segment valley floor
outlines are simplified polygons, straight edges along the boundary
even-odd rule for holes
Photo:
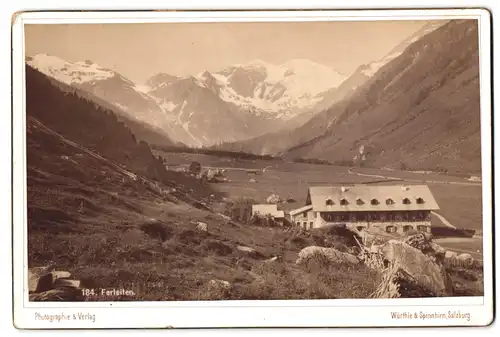
[[[284,199],[293,198],[297,203],[284,205],[284,209],[293,209],[304,205],[309,186],[335,184],[375,183],[380,184],[425,184],[429,186],[440,208],[439,213],[457,228],[473,229],[477,232],[482,232],[482,181],[470,181],[463,177],[456,177],[434,173],[419,173],[403,171],[390,171],[382,169],[356,168],[337,166],[285,162],[280,160],[259,161],[241,160],[204,155],[175,153],[177,154],[168,154],[170,168],[187,167],[193,160],[201,163],[204,169],[215,168],[226,169],[229,182],[225,183],[213,184],[214,188],[226,194],[230,198],[244,197],[251,198],[262,204],[271,193],[276,193]],[[259,175],[254,175],[250,170],[260,170]],[[436,218],[433,222],[439,225],[444,225]]]

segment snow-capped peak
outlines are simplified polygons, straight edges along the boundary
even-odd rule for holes
[[[151,87],[145,84],[144,85],[140,85],[136,84],[135,86],[135,90],[141,93],[146,94],[147,94],[152,90]]]
[[[303,85],[307,86],[307,91],[314,95],[316,95],[324,91],[339,86],[346,78],[346,76],[341,74],[332,68],[306,59],[292,59],[280,65],[280,68],[284,70],[284,74],[285,82],[288,82],[287,78],[292,78],[292,82],[298,86]]]
[[[103,80],[115,76],[113,71],[103,68],[89,60],[76,62],[72,63],[55,56],[44,54],[39,54],[27,58],[27,63],[38,70],[47,75],[55,78],[67,84],[78,83],[84,83],[99,80]]]
[[[28,57],[27,60],[28,63],[33,66],[38,66],[41,68],[47,67],[54,68],[62,68],[64,67],[69,63],[64,60],[58,57],[46,54],[38,54],[32,57]]]
[[[306,90],[312,94],[317,94],[323,91],[336,87],[347,78],[345,75],[341,74],[334,69],[307,59],[291,59],[283,63],[278,65],[259,59],[255,59],[243,64],[236,64],[215,73],[229,77],[235,71],[230,71],[230,69],[240,68],[248,70],[252,70],[258,68],[265,71],[265,83],[272,84],[290,82],[290,78],[298,79],[302,82],[303,90]],[[219,79],[221,77],[215,76]]]
[[[251,107],[273,113],[280,119],[291,118],[296,113],[314,105],[318,101],[317,95],[325,91],[339,86],[341,82],[345,80],[346,76],[327,66],[305,59],[292,59],[278,65],[259,59],[255,59],[245,63],[235,64],[215,72],[203,71],[194,76],[200,86],[211,88],[225,101],[247,109]]]
[[[265,71],[266,75],[265,81],[268,83],[277,83],[290,76],[296,75],[304,79],[314,79],[315,85],[321,87],[320,91],[326,90],[339,85],[342,81],[346,79],[345,75],[339,73],[334,69],[307,59],[291,59],[283,63],[278,65],[259,59],[254,59],[245,63],[235,64],[229,67],[219,71],[215,74],[222,74],[228,76],[233,72],[235,68],[239,68],[247,70]],[[306,87],[309,83],[305,83]]]

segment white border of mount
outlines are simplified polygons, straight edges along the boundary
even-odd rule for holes
[[[184,328],[217,327],[340,327],[361,326],[365,327],[386,326],[445,326],[486,325],[493,321],[492,201],[491,122],[491,55],[490,16],[488,11],[480,9],[431,10],[281,11],[234,11],[214,12],[200,11],[186,12],[178,11],[118,12],[25,12],[14,17],[12,30],[13,58],[13,187],[14,283],[14,323],[17,328],[29,329],[94,328],[162,328],[167,327]],[[444,19],[478,19],[479,23],[482,152],[483,214],[484,297],[452,298],[392,299],[299,300],[279,301],[148,302],[29,303],[27,288],[22,280],[27,280],[26,196],[25,117],[25,99],[24,24],[114,23],[171,22],[247,22],[288,21],[421,20]],[[470,321],[439,319],[391,319],[391,312],[426,313],[445,312],[450,311],[468,312],[471,316]],[[84,313],[96,314],[96,321],[44,321],[35,319],[35,313],[52,315]]]

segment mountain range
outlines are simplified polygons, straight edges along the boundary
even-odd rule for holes
[[[91,93],[117,107],[129,117],[163,130],[172,140],[196,147],[246,139],[261,135],[293,123],[295,117],[313,107],[320,99],[319,94],[340,84],[346,77],[332,69],[308,60],[298,59],[291,60],[281,65],[275,65],[259,60],[252,61],[246,64],[237,64],[213,73],[206,71],[193,76],[178,77],[163,73],[159,73],[148,79],[144,85],[138,85],[115,71],[100,66],[90,60],[75,62],[70,62],[57,57],[44,54],[38,54],[27,58],[27,64],[47,75],[64,83]]]
[[[429,21],[419,30],[402,41],[379,60],[359,66],[351,75],[347,76],[331,68],[306,59],[292,59],[278,66],[262,60],[254,60],[244,64],[236,64],[217,71],[206,71],[190,76],[180,77],[158,72],[143,84],[137,84],[113,70],[104,68],[91,61],[70,62],[54,56],[40,54],[27,58],[27,64],[56,80],[88,93],[112,106],[129,123],[137,125],[145,124],[150,143],[178,143],[193,147],[209,147],[263,154],[319,159],[346,163],[419,168],[464,166],[467,170],[478,170],[479,109],[477,28],[472,21]]]
[[[205,71],[191,76],[179,77],[164,73],[155,74],[143,84],[135,83],[116,71],[105,68],[89,60],[73,62],[45,54],[39,54],[27,58],[27,64],[59,81],[90,93],[115,106],[129,118],[163,131],[173,141],[194,147],[209,146],[230,142],[236,142],[258,137],[277,130],[288,130],[299,127],[320,111],[342,98],[366,80],[373,71],[402,51],[406,45],[426,32],[436,28],[442,21],[428,22],[424,27],[400,43],[384,58],[370,64],[360,66],[352,75],[346,76],[331,68],[306,59],[292,59],[278,66],[262,60],[255,60],[242,64],[235,64],[216,71]]]

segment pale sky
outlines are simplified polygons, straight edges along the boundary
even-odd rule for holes
[[[179,76],[194,75],[205,70],[216,71],[231,65],[261,59],[270,63],[280,64],[290,59],[305,58],[329,66],[346,75],[350,74],[361,64],[377,60],[385,55],[402,40],[423,26],[427,21],[367,21],[363,22],[291,22],[269,23],[217,23],[101,24],[37,25],[26,25],[26,56],[32,56],[39,53],[46,53],[72,62],[90,60],[103,67],[113,69],[134,81],[141,83],[154,74],[161,72]]]

